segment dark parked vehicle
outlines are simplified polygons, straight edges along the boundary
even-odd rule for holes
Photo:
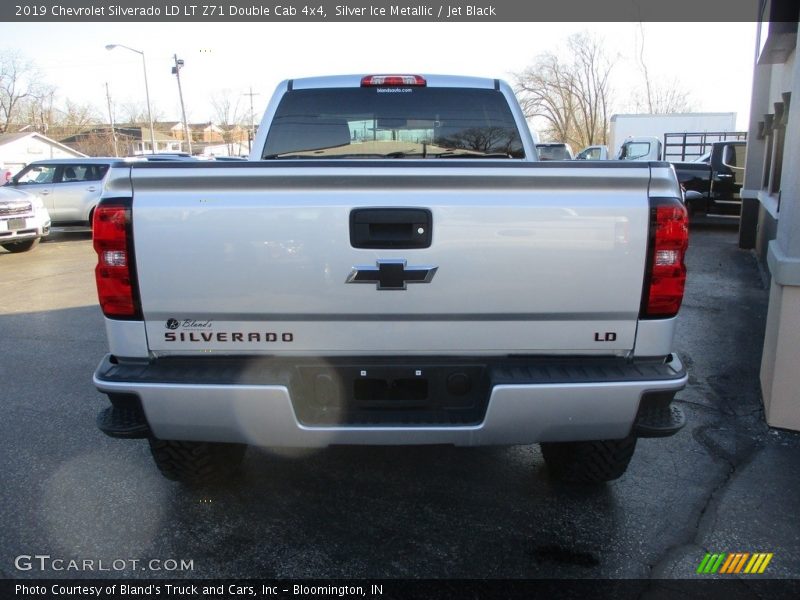
[[[562,143],[537,143],[536,146],[537,152],[540,160],[573,160],[573,153],[571,148],[568,144]]]
[[[712,143],[709,161],[673,163],[679,181],[685,190],[687,207],[692,214],[706,214],[739,215],[741,208],[740,192],[743,181],[746,141],[722,141]],[[698,192],[692,195],[687,192]]]

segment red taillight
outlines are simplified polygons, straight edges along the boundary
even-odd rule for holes
[[[686,209],[678,199],[670,198],[651,199],[650,218],[650,243],[648,249],[647,268],[644,295],[641,314],[642,318],[666,318],[675,316],[680,308],[684,293],[686,270],[684,259],[688,244],[688,217]]]
[[[381,87],[404,86],[426,86],[426,81],[423,77],[416,75],[370,75],[362,78],[361,83],[361,87]]]
[[[131,247],[128,238],[130,230],[130,206],[128,202],[103,202],[95,209],[93,219],[93,245],[99,259],[95,271],[99,302],[104,315],[110,318],[137,318],[140,313],[134,287]]]

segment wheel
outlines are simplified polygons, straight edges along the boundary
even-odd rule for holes
[[[12,253],[18,253],[25,252],[31,250],[37,246],[39,242],[39,238],[31,239],[17,242],[0,244],[3,248]]]
[[[233,474],[242,461],[246,450],[246,445],[187,441],[163,440],[149,438],[151,453],[156,464],[162,475],[169,480],[192,484],[203,484],[219,480]]]
[[[542,443],[540,445],[546,464],[552,478],[557,480],[581,483],[598,483],[610,481],[618,478],[624,474],[634,453],[637,437],[630,436],[619,440],[609,440],[574,442]]]

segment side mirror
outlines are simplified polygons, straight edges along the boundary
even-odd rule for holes
[[[740,167],[736,164],[737,162],[736,147],[732,145],[724,145],[722,153],[722,164],[727,167],[735,169]]]
[[[702,200],[703,198],[703,194],[697,191],[693,190],[689,190],[684,193],[684,201],[686,202]]]

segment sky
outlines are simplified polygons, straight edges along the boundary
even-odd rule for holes
[[[637,58],[644,31],[644,58],[652,77],[661,82],[675,81],[690,92],[696,112],[737,112],[737,128],[747,130],[756,29],[756,23],[326,23],[0,23],[0,51],[15,50],[37,64],[46,82],[56,87],[58,100],[94,104],[107,121],[106,82],[115,105],[133,102],[146,106],[141,56],[120,48],[107,52],[107,44],[123,44],[145,52],[151,101],[155,111],[166,120],[180,120],[177,80],[171,73],[173,54],[186,61],[180,79],[189,122],[204,122],[214,118],[210,100],[215,95],[228,95],[247,120],[250,110],[250,89],[257,122],[277,84],[285,78],[352,73],[428,73],[485,76],[513,81],[513,74],[532,64],[538,54],[563,47],[569,35],[586,30],[601,37],[614,60],[613,83],[621,112],[626,112],[625,101],[643,81]]]

